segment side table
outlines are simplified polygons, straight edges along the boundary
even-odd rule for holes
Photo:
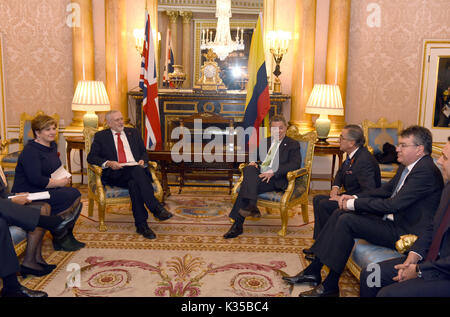
[[[71,163],[70,154],[73,149],[77,149],[79,150],[80,158],[80,164],[81,172],[80,170],[81,178],[81,184],[83,184],[83,151],[85,148],[85,142],[84,137],[78,136],[68,136],[70,137],[65,137],[66,143],[67,141],[67,146],[66,150],[67,158],[68,172],[72,174],[72,170]],[[71,180],[71,186],[72,184],[72,178]],[[74,173],[77,174],[79,173]]]
[[[331,186],[332,186],[334,179],[334,173],[336,160],[336,156],[338,157],[339,163],[339,167],[342,165],[343,157],[344,152],[340,150],[340,144],[337,142],[330,142],[327,144],[320,144],[316,143],[315,146],[314,151],[314,155],[321,156],[332,155],[332,161],[331,174],[330,178],[311,178],[311,180],[331,180]]]

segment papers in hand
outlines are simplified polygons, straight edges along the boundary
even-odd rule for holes
[[[50,199],[50,195],[48,191],[43,192],[30,193],[27,195],[17,195],[9,196],[10,199],[16,197],[23,196],[27,196],[27,199],[32,201],[37,200],[41,200]]]
[[[120,166],[135,166],[139,164],[136,162],[127,162],[125,163],[120,163]]]
[[[58,169],[51,174],[51,178],[57,180],[73,176],[61,165]]]

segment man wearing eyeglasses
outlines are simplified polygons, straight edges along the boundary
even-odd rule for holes
[[[314,297],[339,296],[338,282],[354,245],[354,239],[358,238],[363,239],[373,244],[394,249],[396,241],[400,239],[400,235],[411,234],[419,235],[431,221],[438,206],[443,186],[443,179],[441,173],[430,156],[432,149],[432,135],[428,129],[418,126],[411,126],[401,132],[397,148],[398,160],[401,164],[395,176],[387,183],[376,189],[360,193],[356,196],[342,195],[339,202],[341,209],[334,212],[320,233],[311,249],[315,256],[314,261],[304,270],[293,277],[283,278],[290,283],[312,283],[318,285],[311,290],[301,293],[300,297]],[[330,270],[326,279],[322,282],[320,271],[325,264]]]
[[[381,183],[381,178],[379,165],[375,158],[364,146],[365,140],[363,131],[360,126],[351,124],[344,127],[340,136],[340,150],[347,153],[347,158],[337,172],[329,196],[323,195],[316,195],[313,200],[314,214],[314,227],[313,238],[316,240],[321,230],[325,225],[334,210],[339,208],[338,202],[342,194],[352,195],[361,192],[380,187]],[[311,261],[314,257],[310,249],[304,249],[305,258]],[[339,193],[342,188],[346,191]]]

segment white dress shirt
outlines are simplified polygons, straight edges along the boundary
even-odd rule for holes
[[[398,188],[397,193],[401,189],[406,179],[413,168],[416,164],[421,158],[419,158],[419,159],[407,166],[408,170],[408,171],[402,182]],[[355,199],[349,199],[347,202],[347,207],[348,209],[353,211],[355,210],[354,203],[355,201],[358,197],[355,195],[354,194]],[[382,219],[388,219],[393,221],[394,219],[394,215],[392,214],[388,214]]]
[[[113,132],[113,137],[115,145],[116,151],[118,154],[118,137],[120,137],[122,141],[124,147],[124,151],[126,156],[127,163],[133,162],[134,163],[136,162],[131,150],[128,140],[123,129],[122,133],[121,131],[119,136],[115,133],[120,133],[117,131],[115,131],[111,129],[112,134]],[[102,168],[107,168],[106,163],[109,161],[107,161],[102,164]]]

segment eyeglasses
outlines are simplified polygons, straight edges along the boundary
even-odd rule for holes
[[[420,145],[415,144],[411,144],[399,143],[396,147],[404,148],[414,146],[416,147]]]
[[[352,141],[352,139],[343,137],[343,135],[340,135],[339,138],[341,140],[348,140]]]

